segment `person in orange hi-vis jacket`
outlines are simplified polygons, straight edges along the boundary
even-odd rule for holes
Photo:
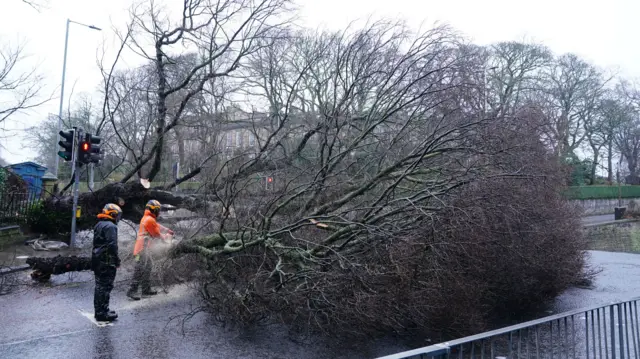
[[[168,235],[173,235],[173,231],[159,224],[156,219],[159,216],[161,204],[156,200],[151,200],[146,203],[144,215],[140,223],[133,254],[136,262],[133,279],[130,288],[127,293],[128,297],[135,300],[140,300],[138,293],[138,288],[141,287],[142,291],[142,295],[154,295],[158,292],[151,289],[150,279],[152,268],[152,263],[150,249],[152,242],[157,239],[165,241],[169,239]]]

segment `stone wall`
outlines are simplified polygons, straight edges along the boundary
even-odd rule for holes
[[[588,200],[570,200],[570,204],[571,203],[578,206],[584,210],[584,215],[590,215],[613,214],[614,212],[614,208],[618,206],[619,202],[618,199],[590,199]],[[630,201],[634,201],[639,202],[640,198],[627,198],[621,200],[623,207],[629,207]]]

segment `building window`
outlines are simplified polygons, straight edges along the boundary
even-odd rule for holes
[[[256,145],[256,141],[255,134],[251,133],[249,135],[249,145],[250,147],[254,147]]]
[[[243,131],[239,130],[236,133],[236,141],[237,147],[243,148],[243,143],[242,132]]]
[[[234,147],[234,135],[232,131],[226,133],[226,147]]]

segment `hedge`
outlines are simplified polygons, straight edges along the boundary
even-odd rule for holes
[[[640,198],[640,186],[623,185],[621,186],[614,185],[610,186],[606,185],[596,185],[592,186],[579,186],[569,187],[566,193],[566,198],[571,199],[583,200],[590,199],[617,199],[620,194],[620,198]]]

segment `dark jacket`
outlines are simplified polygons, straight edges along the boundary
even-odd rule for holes
[[[92,264],[94,268],[99,264],[114,266],[118,267],[120,264],[120,259],[118,255],[118,248],[117,235],[118,229],[116,224],[109,220],[101,220],[94,228],[92,259]]]

